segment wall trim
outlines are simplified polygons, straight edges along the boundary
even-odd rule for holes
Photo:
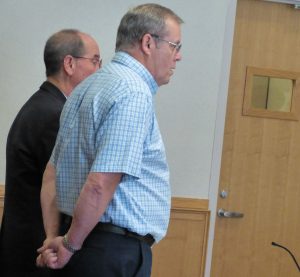
[[[4,184],[0,184],[0,200],[3,200],[4,198],[5,188]]]
[[[203,211],[207,211],[208,209],[209,203],[208,199],[198,199],[190,198],[176,197],[172,197],[171,209],[174,210],[184,210],[189,211],[187,210]]]

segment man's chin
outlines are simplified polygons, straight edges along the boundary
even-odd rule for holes
[[[160,86],[168,84],[170,82],[171,76],[169,76],[169,77],[161,81],[160,84],[157,84]]]

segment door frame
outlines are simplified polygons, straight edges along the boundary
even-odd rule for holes
[[[216,117],[214,139],[212,154],[211,173],[209,187],[209,210],[211,211],[210,218],[210,224],[208,238],[205,271],[205,277],[210,277],[211,266],[214,235],[218,195],[222,153],[222,149],[224,134],[225,121],[227,101],[229,80],[230,76],[230,69],[233,43],[233,39],[235,23],[237,0],[232,0],[228,3],[228,7],[225,25],[224,39],[223,44],[222,67],[219,82],[219,87],[217,108]]]

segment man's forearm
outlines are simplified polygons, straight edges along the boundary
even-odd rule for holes
[[[68,232],[68,242],[75,248],[80,248],[83,242],[87,236],[97,223],[105,211],[113,196],[117,186],[120,182],[122,174],[118,173],[90,173],[84,186],[83,187],[76,205],[71,226]]]
[[[58,235],[59,225],[59,213],[57,207],[56,198],[55,175],[55,169],[52,164],[48,163],[45,170],[43,177],[43,181],[41,191],[41,203],[43,218],[44,227],[46,234],[46,238],[52,238]]]

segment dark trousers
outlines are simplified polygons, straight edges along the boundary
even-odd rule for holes
[[[151,273],[152,259],[152,254],[151,247],[146,243],[135,238],[128,237],[108,232],[101,231],[94,229],[86,239],[81,250],[75,253],[71,258],[67,265],[62,270],[52,270],[52,277],[83,277],[150,277]]]
[[[0,269],[1,273],[0,274],[1,277],[47,277],[45,276],[50,277],[50,269],[42,268],[43,269],[38,269],[35,271],[29,272],[31,271],[19,270],[12,270],[14,269],[8,270],[4,270],[4,271]]]

